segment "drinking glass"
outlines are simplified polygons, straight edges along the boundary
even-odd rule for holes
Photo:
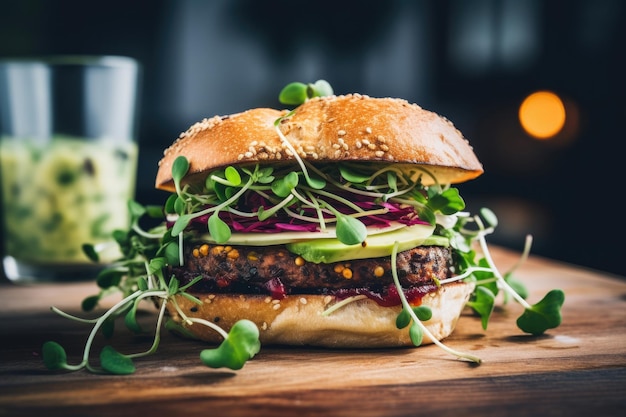
[[[138,151],[136,132],[138,90],[140,66],[133,58],[112,56],[58,56],[39,59],[0,60],[0,211],[3,228],[3,245],[2,264],[4,275],[14,282],[50,282],[89,279],[100,267],[89,260],[82,250],[83,244],[91,244],[101,249],[101,260],[106,263],[120,256],[112,236],[114,230],[129,228],[127,201],[134,197]]]

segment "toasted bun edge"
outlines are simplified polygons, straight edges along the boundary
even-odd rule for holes
[[[373,98],[357,94],[340,96],[320,97],[308,101],[295,109],[292,113],[266,108],[258,108],[227,116],[218,116],[198,122],[185,131],[165,152],[160,162],[155,183],[156,188],[170,191],[174,190],[171,172],[173,161],[179,156],[184,156],[190,161],[189,181],[206,172],[230,165],[290,162],[295,160],[292,149],[303,159],[313,162],[366,161],[381,163],[400,163],[423,166],[429,169],[441,183],[460,183],[482,175],[483,168],[469,143],[449,120],[403,99],[389,98]],[[283,138],[278,134],[275,122],[282,117],[286,117],[278,125]]]
[[[238,320],[247,319],[255,323],[260,332],[261,345],[314,346],[332,348],[378,348],[412,346],[408,328],[400,329],[396,327],[396,318],[402,306],[384,307],[369,299],[363,299],[352,302],[327,315],[322,313],[337,301],[334,296],[326,295],[290,295],[280,300],[275,300],[268,296],[227,294],[193,294],[204,302],[199,306],[183,296],[177,296],[176,301],[186,316],[212,321],[227,331]],[[432,318],[424,323],[435,339],[442,340],[452,333],[474,286],[470,283],[457,282],[445,285],[434,292],[424,296],[421,305],[428,306],[432,311]],[[212,343],[219,343],[222,339],[220,335],[209,327],[198,324],[185,325],[176,309],[168,306],[169,315],[196,338]],[[422,345],[432,343],[432,339],[425,335]]]

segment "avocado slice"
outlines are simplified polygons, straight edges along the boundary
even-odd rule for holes
[[[329,238],[289,243],[286,246],[289,251],[298,255],[307,261],[317,263],[330,263],[348,260],[373,258],[389,256],[392,252],[395,241],[399,243],[398,252],[426,244],[431,245],[446,246],[450,243],[445,237],[433,236],[434,226],[426,225],[414,225],[385,233],[371,235],[367,237],[363,244],[345,245],[335,238]]]

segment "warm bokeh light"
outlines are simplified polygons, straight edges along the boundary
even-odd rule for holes
[[[548,139],[553,137],[559,133],[563,128],[566,118],[565,107],[562,100],[554,93],[547,91],[538,91],[527,96],[522,103],[519,109],[519,119],[522,126],[527,133],[532,136],[539,139]]]

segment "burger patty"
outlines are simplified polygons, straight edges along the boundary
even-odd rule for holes
[[[345,261],[327,264],[307,262],[301,257],[288,251],[284,246],[253,247],[247,246],[227,246],[197,242],[192,245],[188,245],[184,255],[184,267],[172,267],[170,273],[184,284],[199,276],[203,279],[194,285],[193,290],[199,292],[288,294],[295,293],[309,293],[313,294],[328,293],[338,290],[365,288],[376,291],[388,288],[393,282],[391,267],[391,256],[386,257]],[[436,246],[428,246],[416,248],[398,253],[396,261],[397,271],[400,283],[405,288],[419,286],[436,286],[436,281],[448,278],[451,273],[451,252],[449,248]]]

